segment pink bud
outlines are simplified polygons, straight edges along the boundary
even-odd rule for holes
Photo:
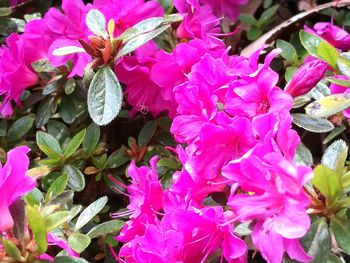
[[[285,90],[287,92],[294,97],[302,95],[308,92],[321,80],[325,73],[327,69],[327,63],[320,60],[313,60],[304,64],[297,70],[288,84]]]

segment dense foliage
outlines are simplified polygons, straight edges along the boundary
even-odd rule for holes
[[[291,262],[343,263],[350,261],[350,167],[348,163],[350,103],[350,1],[214,0],[61,0],[0,0],[0,195],[0,262],[65,262],[69,263],[100,262],[267,262],[272,263]]]

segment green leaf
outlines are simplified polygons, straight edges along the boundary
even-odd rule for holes
[[[288,61],[298,64],[299,62],[298,55],[296,50],[293,45],[283,40],[279,39],[276,42],[276,47],[281,49],[283,53],[279,54]]]
[[[52,54],[55,56],[64,56],[79,53],[86,53],[85,49],[82,48],[77,46],[63,46],[65,47],[61,47],[54,50]]]
[[[31,64],[34,71],[38,73],[47,72],[51,72],[55,70],[51,63],[48,59],[41,59],[36,61]]]
[[[36,128],[40,128],[46,124],[50,118],[53,113],[55,113],[55,112],[57,108],[57,103],[54,97],[47,97],[40,101],[40,102],[36,112],[36,116],[35,123]]]
[[[133,38],[124,45],[117,55],[116,59],[117,59],[132,52],[146,43],[159,35],[167,29],[169,28],[169,25],[165,25],[158,28],[150,32],[139,35]]]
[[[87,26],[91,32],[98,36],[107,37],[106,24],[106,20],[104,15],[100,11],[96,9],[93,9],[89,11],[86,16],[86,22]]]
[[[339,179],[336,172],[323,165],[318,165],[314,170],[314,176],[311,180],[312,184],[326,197],[327,205],[327,206],[332,207],[342,193],[342,187]]]
[[[306,114],[307,114],[313,117],[328,117],[335,114],[340,112],[350,107],[350,94],[334,94],[317,100],[309,104],[305,109]]]
[[[72,165],[66,165],[64,166],[64,170],[68,175],[68,186],[75,191],[79,192],[83,190],[85,186],[85,178],[82,172],[76,167]]]
[[[62,151],[60,146],[57,140],[51,135],[47,133],[40,131],[39,130],[36,134],[36,140],[37,144],[41,151],[42,151],[48,156],[51,158],[56,159],[60,159],[61,157]]]
[[[17,140],[22,138],[32,127],[34,122],[35,116],[34,114],[30,114],[22,117],[13,123],[13,124],[9,129],[6,137],[8,141],[9,142],[13,142]]]
[[[1,241],[5,248],[5,250],[8,256],[14,260],[21,262],[22,262],[23,258],[22,258],[20,250],[19,250],[15,244],[10,241],[5,239],[6,238],[2,238]]]
[[[326,79],[332,83],[345,87],[350,87],[350,80],[346,80],[340,79],[330,77]]]
[[[77,115],[76,110],[76,106],[74,100],[69,96],[63,96],[63,98],[61,100],[59,107],[60,111],[60,115],[62,119],[65,123],[70,124],[74,122]]]
[[[119,167],[124,164],[130,161],[130,157],[125,154],[125,147],[122,147],[118,149],[109,156],[107,160],[107,167],[112,169],[115,168]]]
[[[302,44],[309,53],[314,56],[326,62],[331,66],[335,68],[337,67],[336,60],[339,56],[339,52],[331,45],[327,42],[321,38],[310,33],[301,30],[299,35]]]
[[[334,142],[326,149],[326,150],[322,158],[321,163],[331,169],[338,173],[339,178],[340,177],[342,176],[348,151],[348,147],[346,143],[342,140],[338,140]]]
[[[296,114],[292,114],[293,119],[293,123],[294,123],[298,126],[305,129],[305,130],[317,133],[323,133],[332,131],[334,129],[334,125],[329,121],[327,119],[321,118],[312,117],[308,115],[299,113],[294,113]]]
[[[70,133],[67,126],[63,123],[59,121],[51,120],[47,122],[47,130],[49,134],[50,134],[57,139],[60,143],[61,144],[68,138],[70,137]]]
[[[340,248],[346,253],[350,255],[350,220],[345,218],[341,218],[335,216],[331,218],[331,227],[333,231],[334,235],[335,238]]]
[[[157,127],[157,122],[153,120],[146,123],[141,130],[138,136],[138,144],[140,148],[143,145],[147,145],[153,136],[156,131]]]
[[[253,16],[245,13],[243,13],[238,17],[238,21],[239,20],[246,24],[251,25],[256,25],[257,21]]]
[[[107,67],[102,67],[104,68],[99,69],[93,78],[88,91],[88,110],[91,117],[95,123],[101,126],[109,124],[118,114],[121,108],[123,95],[122,94],[122,89],[118,80],[111,68]]]
[[[44,220],[43,219],[39,213],[39,212],[29,205],[27,205],[26,208],[26,213],[29,226],[32,231],[40,253],[44,253],[47,249],[48,244],[46,239],[47,233]]]
[[[89,245],[91,242],[91,240],[89,236],[79,233],[72,233],[68,238],[68,243],[71,248],[75,251],[79,253],[83,252]]]
[[[46,200],[46,202],[52,198],[52,197],[60,194],[63,193],[67,185],[68,181],[68,175],[67,173],[63,173],[63,174],[55,179],[50,186],[47,192],[45,200]]]
[[[85,138],[84,138],[83,142],[83,146],[85,150],[86,155],[89,156],[91,155],[98,144],[100,136],[100,130],[99,126],[94,123],[91,123],[87,129]]]
[[[346,263],[344,260],[335,255],[331,253],[330,255],[329,253],[329,259],[328,257],[327,263]]]
[[[106,236],[104,235],[111,234],[116,235],[124,225],[124,222],[120,220],[110,220],[112,221],[103,222],[103,223],[96,226],[90,230],[87,234],[91,239],[94,238],[101,236]]]
[[[52,214],[51,214],[45,218],[45,225],[48,232],[49,232],[53,230],[61,225],[66,222],[68,222],[71,217],[71,213],[68,211],[59,211]]]
[[[5,137],[7,133],[7,121],[5,119],[1,119],[3,120],[0,120],[0,137]]]
[[[86,129],[84,129],[77,134],[76,134],[64,149],[63,153],[65,157],[66,158],[67,158],[74,154],[79,147],[83,141],[85,137],[86,131]]]
[[[296,153],[294,157],[294,161],[299,165],[313,166],[313,157],[311,152],[303,143],[299,143]]]
[[[247,36],[248,40],[254,41],[255,40],[260,36],[261,36],[263,32],[261,30],[254,27],[252,28],[248,31],[247,32]]]
[[[42,193],[38,188],[34,188],[34,189],[25,195],[24,199],[26,203],[32,206],[36,205],[40,205],[39,204],[43,199],[44,198]]]
[[[322,143],[325,144],[327,144],[334,139],[344,131],[346,130],[346,127],[345,126],[341,126],[339,127],[335,127],[333,131],[327,135],[327,136]]]
[[[256,24],[257,28],[261,29],[266,25],[267,25],[273,21],[274,19],[274,17],[279,8],[279,5],[275,5],[265,10],[262,14],[258,20]]]
[[[302,238],[302,242],[304,246],[307,253],[308,254],[313,257],[313,263],[326,263],[328,259],[329,255],[331,251],[331,242],[330,235],[328,229],[328,225],[325,217],[321,217],[312,223],[311,227],[308,232],[306,236]]]
[[[284,76],[287,83],[288,82],[289,82],[295,73],[298,69],[298,67],[292,66],[291,66],[287,68]]]
[[[252,231],[250,227],[251,221],[247,221],[249,222],[246,222],[239,224],[235,227],[234,232],[240,236],[246,236],[251,235]]]
[[[73,257],[67,256],[59,256],[54,259],[54,263],[89,263],[89,262],[82,258]]]
[[[336,48],[324,41],[321,41],[319,46],[317,47],[317,51],[319,58],[320,58],[329,64],[332,68],[336,69],[337,67],[337,58],[339,57],[339,53]]]
[[[339,68],[342,73],[349,78],[350,78],[350,53],[342,53],[337,59],[337,61],[336,61]]]
[[[11,14],[12,13],[12,9],[8,7],[0,7],[0,17],[7,16]]]
[[[124,31],[117,39],[123,40],[123,42],[126,42],[142,34],[147,33],[156,29],[163,23],[164,19],[163,17],[153,17],[144,20],[131,27]]]
[[[68,79],[65,85],[65,93],[68,95],[74,92],[76,85],[75,79],[73,78],[69,79]]]
[[[90,204],[87,208],[84,209],[78,218],[74,228],[75,231],[79,230],[81,228],[91,220],[94,216],[98,214],[107,203],[108,199],[106,196],[105,196],[98,199],[94,202]]]
[[[51,199],[47,204],[47,206],[53,205],[52,206],[64,207],[69,203],[70,205],[73,201],[74,193],[74,191],[70,190],[66,191],[65,191]]]

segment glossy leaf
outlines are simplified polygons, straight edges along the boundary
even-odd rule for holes
[[[64,96],[61,101],[59,107],[60,115],[62,119],[65,123],[70,124],[74,122],[77,115],[76,110],[76,106],[74,100],[69,96]]]
[[[299,113],[294,113],[296,114],[292,114],[293,119],[293,123],[294,123],[298,126],[305,129],[305,130],[317,133],[323,133],[332,131],[334,129],[334,125],[329,121],[327,119],[321,118],[312,117],[308,115]]]
[[[110,221],[104,222],[96,226],[90,230],[87,234],[90,238],[95,238],[100,236],[104,236],[108,234],[112,234],[116,235],[124,225],[124,222],[120,220],[112,220]]]
[[[91,117],[95,123],[101,126],[109,124],[118,114],[121,108],[123,95],[122,94],[122,89],[118,80],[111,68],[107,67],[103,67],[97,71],[90,85],[88,93],[88,110]]]
[[[281,49],[283,53],[279,54],[288,61],[295,63],[298,63],[299,61],[297,52],[293,45],[283,40],[280,39],[276,41],[276,47]]]
[[[63,173],[63,174],[55,179],[51,184],[47,192],[46,197],[46,201],[50,200],[52,197],[60,194],[63,193],[67,185],[68,181],[68,175],[67,173]]]
[[[71,216],[70,212],[68,211],[59,211],[49,215],[45,218],[45,225],[48,232],[52,231],[53,230],[69,220]]]
[[[89,205],[88,207],[83,210],[78,219],[76,223],[74,228],[75,230],[76,231],[83,227],[86,224],[95,216],[99,213],[106,204],[108,200],[109,199],[105,196],[98,199],[94,202]]]
[[[337,59],[337,64],[340,70],[343,74],[349,78],[350,78],[350,53],[342,53]]]
[[[89,156],[90,156],[98,144],[100,137],[100,130],[99,126],[94,123],[91,123],[87,129],[86,132],[86,134],[82,143],[85,150],[86,155]]]
[[[322,158],[322,159],[321,163],[331,169],[337,172],[340,178],[343,173],[343,171],[346,159],[347,158],[348,148],[347,143],[342,140],[338,140],[334,142],[326,149],[326,150]]]
[[[339,247],[346,253],[350,255],[350,220],[346,218],[342,218],[334,216],[331,220],[331,225],[334,235]]]
[[[12,142],[22,138],[32,127],[34,122],[35,116],[32,114],[30,114],[22,117],[13,123],[9,130],[8,130],[6,138],[7,138],[8,142]]]
[[[155,121],[150,121],[146,123],[141,130],[138,136],[138,144],[141,148],[142,145],[147,145],[155,133],[155,132],[157,128],[157,122]]]
[[[73,137],[66,147],[64,148],[63,153],[65,157],[66,158],[67,158],[74,154],[79,147],[83,141],[85,137],[86,131],[86,129],[84,129],[81,131]]]
[[[75,191],[79,192],[83,190],[85,186],[85,178],[83,174],[78,168],[73,165],[67,165],[64,167],[64,171],[68,174],[68,183],[69,187]]]
[[[311,152],[303,143],[299,143],[299,144],[294,157],[294,161],[299,165],[313,166],[313,157]]]
[[[36,135],[36,140],[37,144],[41,151],[42,151],[48,156],[55,159],[58,158],[59,160],[61,153],[62,155],[62,150],[57,140],[51,135],[47,133],[40,131],[38,131]]]

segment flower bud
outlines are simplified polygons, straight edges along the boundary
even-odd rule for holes
[[[320,60],[313,60],[304,64],[297,70],[288,84],[285,90],[287,92],[292,96],[295,97],[305,94],[311,90],[323,77],[327,69],[327,63]]]

